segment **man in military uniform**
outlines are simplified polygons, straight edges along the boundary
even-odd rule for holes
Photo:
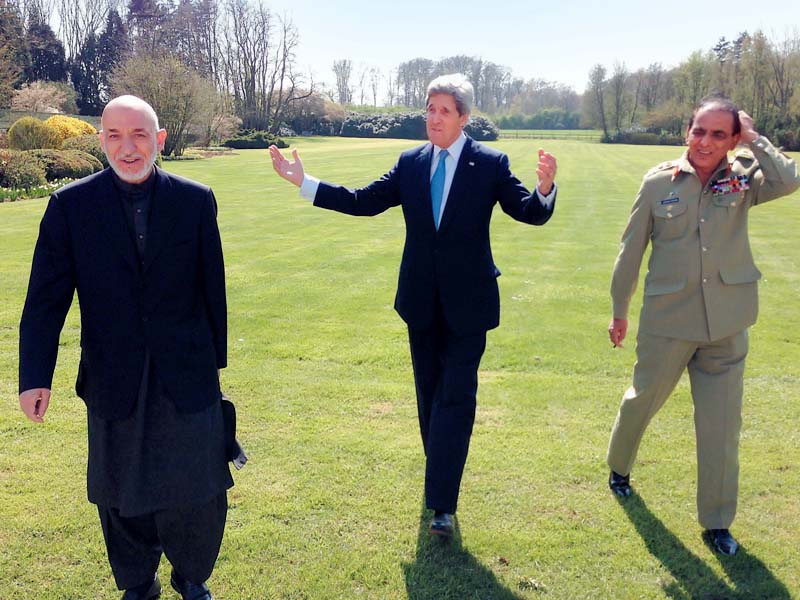
[[[648,242],[652,243],[639,326],[633,384],[624,394],[610,439],[607,460],[611,470],[609,484],[613,492],[623,498],[631,494],[629,475],[645,428],[673,390],[684,370],[688,368],[693,399],[698,461],[697,516],[708,540],[719,553],[734,555],[739,546],[728,530],[736,511],[738,484],[738,455],[744,366],[748,347],[748,329],[757,319],[757,282],[761,275],[754,263],[748,241],[747,212],[753,206],[790,194],[800,186],[800,178],[794,161],[779,152],[754,130],[753,120],[725,97],[713,96],[702,99],[690,120],[687,135],[688,149],[679,160],[661,164],[646,174],[632,209],[612,275],[613,316],[608,332],[614,346],[621,346],[626,335],[629,304],[636,287],[642,258]],[[740,142],[749,148],[740,151],[729,162],[728,155]]]

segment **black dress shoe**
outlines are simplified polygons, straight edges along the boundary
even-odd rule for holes
[[[630,476],[628,475],[624,476],[619,474],[612,470],[609,477],[609,487],[615,495],[621,498],[626,498],[630,496],[632,492],[632,489],[630,485]]]
[[[728,529],[710,529],[705,531],[710,542],[715,550],[722,554],[732,556],[738,551],[739,545],[730,533]]]
[[[152,600],[160,596],[162,589],[158,576],[156,574],[151,582],[144,584],[125,590],[121,600]]]
[[[432,535],[439,536],[445,538],[449,538],[453,536],[454,529],[452,517],[451,513],[436,513],[430,523],[429,532]]]
[[[214,600],[209,589],[205,583],[195,584],[185,579],[173,570],[171,576],[170,582],[173,589],[179,593],[183,600]]]

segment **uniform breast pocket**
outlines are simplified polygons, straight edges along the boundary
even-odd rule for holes
[[[688,205],[684,203],[674,203],[676,204],[658,205],[654,208],[654,237],[663,240],[677,239],[684,236],[688,230]]]
[[[713,199],[714,208],[725,209],[729,215],[734,214],[736,210],[744,205],[744,192],[738,192],[715,196]]]

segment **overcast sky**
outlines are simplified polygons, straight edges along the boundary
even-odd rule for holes
[[[317,81],[334,82],[331,66],[335,59],[350,59],[355,67],[377,66],[384,76],[402,62],[421,57],[434,59],[461,54],[478,57],[510,68],[515,77],[538,78],[564,83],[583,93],[591,66],[600,62],[610,70],[615,61],[623,61],[631,71],[659,61],[665,68],[674,67],[696,50],[708,51],[722,36],[732,39],[745,30],[751,33],[760,28],[772,39],[782,41],[798,27],[798,13],[789,1],[759,2],[752,0],[696,0],[692,3],[570,0],[533,1],[411,0],[393,2],[354,0],[267,0],[267,5],[278,15],[291,17],[299,32],[298,64],[306,73],[310,68]],[[381,96],[385,95],[385,81],[381,86]]]

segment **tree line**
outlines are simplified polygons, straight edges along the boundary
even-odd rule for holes
[[[673,69],[656,62],[633,73],[622,63],[592,66],[583,95],[564,84],[535,78],[527,80],[515,76],[510,69],[480,57],[460,55],[436,59],[416,58],[403,62],[387,73],[349,58],[335,59],[331,65],[335,83],[328,87],[298,69],[295,57],[299,42],[298,30],[291,20],[276,15],[262,0],[0,0],[0,108],[98,115],[111,96],[130,91],[152,103],[169,131],[167,153],[179,154],[190,140],[206,143],[232,134],[238,128],[278,134],[287,126],[298,132],[338,133],[350,110],[361,112],[423,108],[427,83],[439,74],[462,71],[475,86],[475,108],[504,128],[599,128],[608,141],[626,141],[632,133],[681,135],[690,106],[713,89],[728,94],[755,118],[757,127],[786,147],[799,146],[800,109],[800,38],[796,33],[781,42],[771,41],[762,32],[742,33],[734,40],[722,39],[709,51],[697,51]]]
[[[735,39],[730,40],[723,37],[708,51],[695,51],[675,68],[664,68],[661,63],[653,63],[632,73],[623,62],[616,62],[609,71],[603,64],[595,64],[590,71],[582,105],[582,119],[584,123],[602,130],[607,141],[626,141],[638,132],[682,136],[691,110],[703,96],[716,92],[725,94],[753,117],[758,130],[786,149],[800,150],[800,35],[796,30],[780,41],[771,40],[761,31],[740,33]]]

